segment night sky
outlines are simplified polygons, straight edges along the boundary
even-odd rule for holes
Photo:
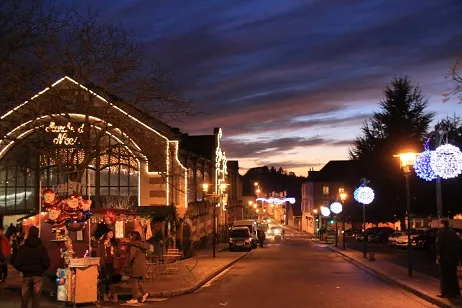
[[[317,170],[329,160],[348,158],[348,148],[352,141],[360,132],[360,126],[376,110],[384,88],[394,75],[409,75],[415,84],[419,84],[430,102],[430,110],[437,112],[436,120],[455,114],[462,115],[462,106],[454,99],[442,104],[442,96],[452,84],[444,78],[456,57],[462,54],[462,0],[315,0],[311,1],[267,0],[221,0],[199,1],[190,0],[144,1],[87,0],[78,2],[79,8],[88,5],[100,10],[101,20],[120,23],[144,45],[147,53],[154,58],[162,57],[166,67],[173,70],[182,91],[194,101],[198,114],[173,125],[190,134],[212,133],[214,127],[222,127],[224,135],[223,146],[229,159],[239,159],[242,169],[263,165],[283,167],[304,176],[311,166]]]

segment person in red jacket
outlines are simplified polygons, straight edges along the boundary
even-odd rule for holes
[[[0,282],[5,282],[8,275],[8,265],[11,252],[11,248],[9,240],[4,234],[4,228],[0,226]]]

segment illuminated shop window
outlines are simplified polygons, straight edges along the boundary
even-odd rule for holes
[[[117,239],[124,238],[125,230],[125,225],[124,221],[116,221],[115,224],[115,236]]]

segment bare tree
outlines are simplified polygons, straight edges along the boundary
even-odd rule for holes
[[[452,80],[454,83],[453,87],[449,89],[449,92],[443,94],[443,102],[447,102],[451,97],[455,97],[460,101],[458,102],[462,103],[462,55],[456,59],[456,60],[452,66],[449,73],[447,77],[447,79]]]
[[[170,72],[163,67],[160,61],[153,60],[145,54],[143,48],[119,25],[100,23],[97,13],[90,11],[84,15],[75,10],[49,1],[3,0],[0,4],[0,42],[0,114],[7,114],[0,120],[0,145],[4,147],[11,144],[23,146],[40,157],[39,162],[28,161],[22,164],[26,169],[35,168],[37,164],[47,161],[58,168],[58,172],[68,174],[72,181],[81,181],[88,166],[94,166],[101,169],[111,165],[111,156],[129,166],[135,162],[139,165],[148,161],[144,153],[149,152],[149,168],[166,178],[167,172],[163,166],[167,155],[159,148],[171,149],[164,139],[152,137],[134,118],[139,119],[163,132],[172,134],[172,129],[164,123],[176,121],[192,112],[190,101],[181,94],[172,81]],[[180,171],[169,170],[168,177],[184,176]],[[49,86],[64,76],[71,77],[54,86]],[[12,109],[26,101],[20,109]],[[43,88],[46,92],[34,97]],[[140,143],[145,143],[144,150],[139,147]]]

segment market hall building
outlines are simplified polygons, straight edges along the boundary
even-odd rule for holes
[[[222,132],[220,128],[216,128],[213,135],[206,136],[207,144],[202,144],[203,136],[189,136],[149,115],[138,108],[96,90],[91,90],[68,77],[64,77],[37,94],[29,100],[18,105],[0,117],[0,210],[1,222],[5,225],[27,215],[31,216],[29,224],[37,224],[40,200],[40,192],[48,188],[62,195],[78,192],[85,199],[92,199],[92,209],[126,209],[132,212],[141,212],[142,207],[162,207],[174,205],[180,218],[189,217],[189,211],[195,213],[189,220],[200,219],[200,214],[208,216],[209,210],[203,211],[204,195],[200,189],[202,183],[208,183],[216,192],[221,182],[229,184],[227,202],[237,208],[242,207],[241,194],[238,190],[240,179],[237,162],[228,162],[221,145]],[[200,229],[200,222],[191,221],[197,239],[208,235],[211,230],[205,226]],[[228,164],[233,166],[232,172],[228,172]]]

